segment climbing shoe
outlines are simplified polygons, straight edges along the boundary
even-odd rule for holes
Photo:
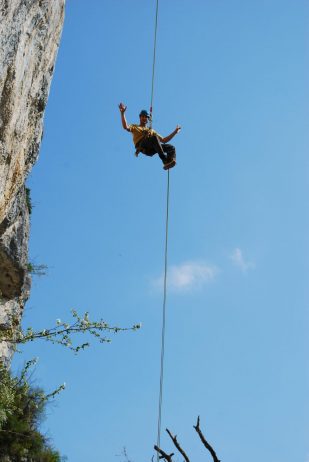
[[[163,169],[166,170],[167,170],[174,167],[176,165],[176,161],[177,160],[173,159],[172,160],[165,163],[164,164]]]

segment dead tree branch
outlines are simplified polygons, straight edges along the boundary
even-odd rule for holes
[[[177,449],[182,455],[184,458],[186,462],[190,462],[190,460],[186,453],[185,452],[180,445],[177,439],[177,435],[173,436],[169,429],[165,429],[172,440],[174,444]]]
[[[214,462],[220,462],[220,461],[217,456],[216,453],[212,447],[207,441],[204,436],[201,430],[200,429],[200,418],[198,415],[196,426],[193,426],[196,431],[198,434],[203,444],[210,453],[212,457]]]
[[[164,459],[168,462],[173,462],[172,459],[172,455],[173,457],[174,453],[168,454],[166,453],[160,448],[156,445],[154,445],[154,449],[160,454],[160,459]]]

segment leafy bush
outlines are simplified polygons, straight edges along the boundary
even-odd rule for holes
[[[58,452],[52,448],[46,436],[42,435],[39,429],[40,424],[44,416],[46,405],[49,398],[54,396],[62,387],[49,395],[45,395],[42,389],[31,386],[28,382],[28,371],[30,366],[33,365],[34,361],[29,361],[19,377],[13,377],[9,371],[4,368],[0,368],[0,461],[29,462],[59,462],[63,460]]]

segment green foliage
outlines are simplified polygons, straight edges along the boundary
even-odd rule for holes
[[[27,363],[19,377],[13,377],[9,371],[4,368],[0,368],[0,413],[1,417],[0,428],[0,460],[3,461],[7,459],[16,462],[59,462],[62,460],[59,453],[52,448],[46,436],[42,435],[39,430],[39,426],[44,416],[47,401],[53,397],[63,389],[63,385],[53,392],[47,395],[39,388],[31,386],[28,382],[28,375],[29,368],[36,362],[33,360]]]
[[[25,189],[26,193],[26,204],[30,215],[32,212],[32,208],[33,208],[31,199],[30,188],[26,187]]]
[[[60,386],[50,394],[45,394],[41,389],[30,386],[27,379],[29,369],[36,361],[29,361],[26,365],[19,377],[12,377],[8,371],[0,365],[0,462],[59,462],[64,460],[50,445],[46,437],[39,432],[39,425],[43,417],[47,401],[53,398],[64,389],[65,385]],[[72,320],[70,324],[57,319],[54,327],[37,331],[30,328],[23,331],[19,328],[19,319],[12,316],[0,331],[0,341],[7,342],[12,345],[21,344],[40,339],[64,346],[76,353],[89,346],[89,342],[73,343],[73,339],[82,335],[89,335],[97,339],[100,343],[111,342],[110,338],[106,334],[115,334],[122,331],[137,330],[142,326],[137,324],[129,328],[121,328],[108,325],[104,320],[92,321],[87,311],[83,316],[72,310]]]
[[[47,265],[43,264],[36,264],[29,262],[27,265],[27,270],[30,274],[38,276],[43,276],[47,274],[47,269],[48,269]]]
[[[48,341],[54,344],[58,344],[64,346],[77,353],[90,345],[88,341],[73,345],[73,336],[79,334],[83,335],[87,334],[95,338],[101,343],[110,343],[111,339],[105,335],[124,331],[140,329],[141,325],[137,324],[129,328],[122,328],[108,325],[104,320],[94,321],[90,320],[88,312],[80,316],[75,309],[71,311],[73,319],[71,323],[63,322],[59,319],[56,320],[56,326],[52,327],[52,328],[35,331],[30,327],[25,330],[26,331],[16,330],[12,321],[12,327],[7,327],[0,332],[0,340],[14,344],[21,344],[40,339]]]
[[[3,425],[7,419],[8,415],[12,413],[14,409],[14,405],[15,391],[14,393],[15,385],[14,381],[7,372],[0,369],[0,384],[1,382],[0,389],[0,431]]]

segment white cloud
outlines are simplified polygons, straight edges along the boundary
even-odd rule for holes
[[[242,252],[240,248],[235,248],[232,253],[230,257],[234,264],[234,265],[240,269],[244,272],[246,272],[251,269],[254,269],[255,267],[254,263],[246,260],[245,259]]]
[[[177,291],[185,291],[200,288],[204,285],[212,282],[218,273],[218,269],[214,266],[209,265],[203,262],[196,262],[191,261],[176,265],[169,266],[167,277],[167,282],[168,288]],[[154,280],[153,285],[157,288],[162,288],[164,281],[164,275]]]

